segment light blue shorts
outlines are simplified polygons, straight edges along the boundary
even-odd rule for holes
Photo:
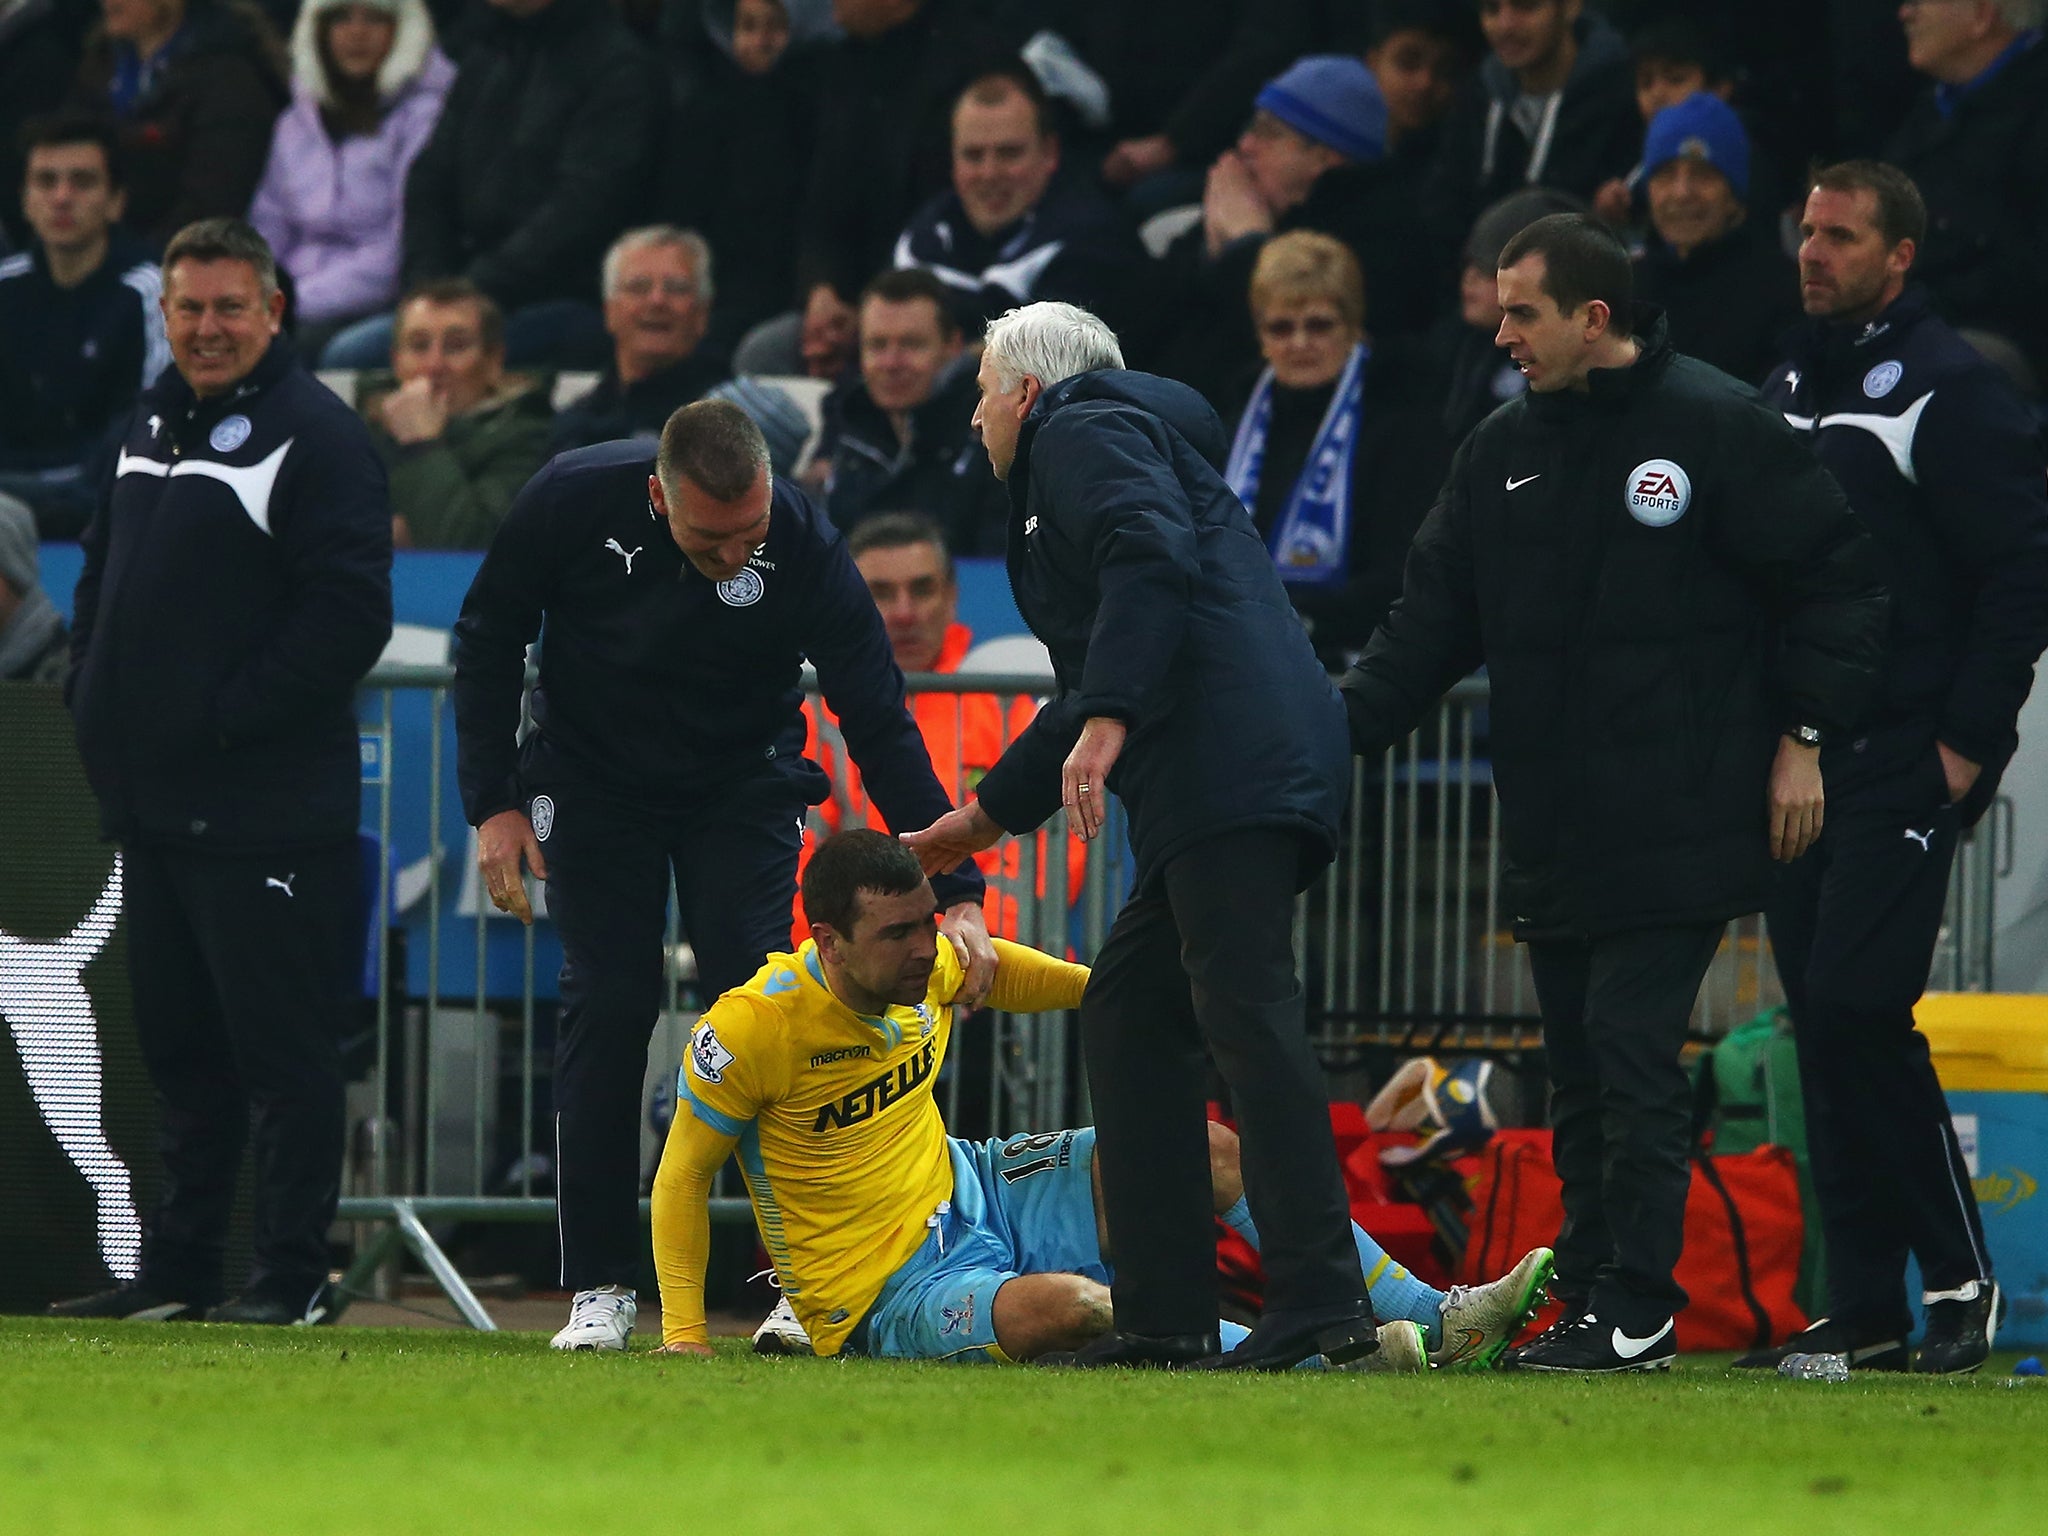
[[[897,1359],[994,1359],[993,1299],[1001,1284],[1021,1274],[1076,1273],[1108,1285],[1111,1276],[1100,1251],[1091,1178],[1096,1131],[1087,1128],[973,1142],[949,1139],[955,1186],[953,1198],[918,1251],[889,1278],[863,1323],[861,1350],[875,1357]]]

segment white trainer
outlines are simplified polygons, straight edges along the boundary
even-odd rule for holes
[[[775,1306],[752,1335],[752,1347],[755,1353],[762,1355],[812,1355],[814,1351],[810,1340],[786,1298],[779,1298]]]
[[[1433,1365],[1441,1369],[1483,1370],[1491,1367],[1508,1348],[1524,1325],[1540,1306],[1554,1267],[1554,1254],[1547,1246],[1533,1249],[1507,1274],[1485,1285],[1452,1287],[1439,1307],[1441,1345],[1429,1356]]]
[[[637,1318],[637,1300],[633,1291],[618,1286],[582,1291],[574,1296],[570,1321],[551,1340],[553,1349],[567,1351],[626,1350]]]
[[[1377,1327],[1378,1350],[1358,1360],[1335,1368],[1347,1371],[1372,1374],[1423,1374],[1429,1367],[1425,1335],[1420,1325],[1410,1320],[1394,1320]]]

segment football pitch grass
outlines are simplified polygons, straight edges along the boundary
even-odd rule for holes
[[[2004,1353],[1979,1377],[1945,1381],[1863,1376],[1839,1385],[1729,1375],[1723,1358],[1688,1359],[1668,1375],[1590,1380],[1503,1374],[1409,1378],[1331,1374],[1246,1379],[757,1358],[729,1339],[716,1360],[552,1354],[543,1335],[354,1329],[278,1330],[0,1319],[0,1529],[11,1536],[473,1534],[811,1533],[1318,1532],[1675,1536],[1679,1533],[2014,1532],[2048,1529],[2048,1382],[2014,1382]]]

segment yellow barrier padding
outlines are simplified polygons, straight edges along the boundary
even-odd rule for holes
[[[2031,994],[1931,993],[1923,997],[1915,1010],[1916,1024],[1927,1040],[1943,1088],[1952,1091],[2048,1093],[2048,996]]]

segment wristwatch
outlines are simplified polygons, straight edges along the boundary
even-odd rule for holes
[[[1824,735],[1820,727],[1810,724],[1798,724],[1789,728],[1786,733],[1792,739],[1803,746],[1817,749],[1823,745]]]

